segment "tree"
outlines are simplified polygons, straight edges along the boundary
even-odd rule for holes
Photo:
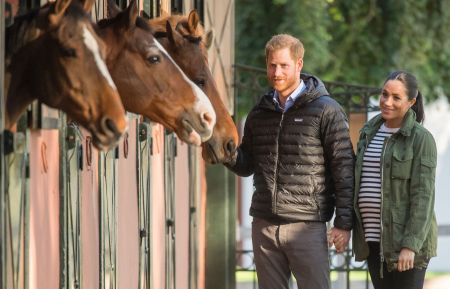
[[[450,98],[450,28],[450,1],[438,0],[304,0],[300,1],[272,0],[251,1],[247,0],[236,0],[236,63],[265,67],[264,45],[274,33],[289,33],[301,39],[306,49],[304,64],[304,70],[317,75],[324,80],[337,81],[375,86],[381,86],[382,82],[391,71],[399,69],[407,70],[416,75],[423,93],[429,101],[439,96],[442,92]]]

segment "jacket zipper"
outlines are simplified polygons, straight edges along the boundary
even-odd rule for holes
[[[284,115],[284,111],[283,110],[281,117],[281,119],[279,125],[279,129],[277,137],[276,156],[275,170],[274,177],[274,186],[272,194],[272,204],[273,210],[272,210],[274,214],[277,214],[277,177],[278,173],[279,153],[279,146],[281,133]]]
[[[384,143],[382,156],[380,160],[380,172],[381,190],[380,197],[381,195],[380,212],[380,264],[380,278],[383,278],[384,255],[383,244],[383,193],[384,189],[383,184],[383,176],[384,172],[383,168],[385,153],[387,147],[390,139],[390,137],[386,139]]]

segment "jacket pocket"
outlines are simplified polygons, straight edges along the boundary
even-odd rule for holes
[[[413,154],[412,150],[405,150],[407,151],[399,150],[394,150],[393,154],[392,163],[392,167],[391,174],[392,178],[401,179],[410,179],[411,177],[411,171],[413,158]]]
[[[402,241],[404,236],[407,216],[407,211],[403,209],[400,209],[396,208],[398,209],[394,209],[391,211],[392,219],[392,234],[391,232],[392,242],[393,248],[395,252],[399,252],[401,250],[402,246]]]

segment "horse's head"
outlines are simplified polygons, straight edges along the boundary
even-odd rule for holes
[[[207,53],[207,48],[212,44],[212,35],[211,31],[205,34],[203,28],[199,22],[199,17],[196,11],[192,11],[188,17],[184,16],[173,16],[151,20],[149,21],[150,25],[155,31],[155,35],[167,50],[175,61],[194,83],[201,87],[210,100],[215,110],[217,117],[217,122],[212,136],[207,142],[203,143],[203,149],[202,154],[204,159],[211,163],[223,162],[229,160],[235,153],[238,142],[238,135],[236,127],[227,109],[221,99],[215,81],[209,68]]]
[[[110,10],[114,17],[100,21],[98,25],[100,33],[108,48],[106,63],[117,86],[126,110],[143,115],[154,121],[158,122],[172,130],[184,141],[198,145],[210,138],[216,119],[216,115],[210,101],[206,96],[183,72],[175,63],[160,43],[154,39],[150,26],[140,16],[133,0],[125,11]],[[116,7],[114,3],[109,3],[110,8]]]
[[[86,12],[92,5],[93,1],[69,0],[58,0],[52,4],[44,6],[39,14],[38,26],[41,31],[40,36],[34,40],[27,43],[14,54],[11,61],[11,83],[8,93],[8,101],[17,101],[21,95],[25,95],[29,99],[37,98],[47,105],[63,110],[68,116],[88,129],[92,134],[95,145],[102,150],[114,146],[126,129],[127,123],[123,106],[114,83],[104,62],[105,46],[103,42],[96,34],[89,16]]]

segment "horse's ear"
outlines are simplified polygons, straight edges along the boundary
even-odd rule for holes
[[[171,45],[171,46],[176,47],[177,45],[176,37],[180,37],[180,36],[177,31],[173,29],[168,19],[166,22],[166,30],[168,39]]]
[[[72,0],[56,0],[52,9],[48,17],[50,17],[48,19],[50,26],[58,26],[65,12],[69,6],[71,4]]]
[[[196,10],[192,10],[189,14],[188,19],[188,29],[190,33],[191,34],[195,34],[196,30],[200,20],[199,16]]]
[[[124,16],[123,21],[126,23],[124,24],[127,28],[134,27],[136,24],[136,20],[138,16],[138,11],[137,7],[136,2],[137,1],[134,0],[130,1],[129,5],[124,12],[125,15]]]
[[[210,30],[205,34],[204,39],[204,43],[206,48],[209,49],[212,45],[214,39],[214,35],[213,30]]]
[[[150,20],[151,18],[149,14],[143,10],[140,11],[140,16],[147,20]]]
[[[107,17],[109,18],[113,18],[117,16],[121,11],[121,9],[119,8],[114,0],[108,0],[107,3]]]
[[[92,8],[95,2],[95,0],[79,0],[79,1],[83,7],[83,8],[87,13],[91,13]]]
[[[136,25],[136,20],[138,17],[139,12],[137,6],[136,0],[131,0],[129,4],[128,10],[129,22],[130,27]]]

